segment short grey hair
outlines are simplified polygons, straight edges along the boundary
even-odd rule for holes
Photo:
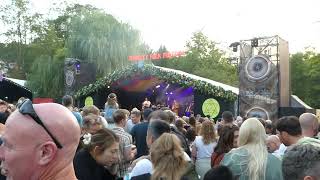
[[[306,176],[320,177],[320,171],[319,173],[320,163],[320,147],[309,144],[300,144],[296,145],[285,154],[283,158],[282,166],[283,176],[285,180],[298,180],[302,179]]]

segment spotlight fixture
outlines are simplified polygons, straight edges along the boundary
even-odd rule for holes
[[[161,85],[157,85],[156,87],[157,89],[161,87]]]
[[[259,46],[258,39],[259,38],[255,38],[251,40],[251,46],[254,47],[258,47]]]
[[[76,74],[80,74],[80,61],[78,61],[77,63],[76,61],[75,68]]]
[[[231,48],[232,46],[233,52],[237,52],[238,51],[238,47],[240,44],[240,42],[234,42],[230,44],[229,47]]]

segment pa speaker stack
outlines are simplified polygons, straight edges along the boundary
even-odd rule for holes
[[[289,63],[289,55],[287,42],[276,36],[272,37],[256,38],[249,40],[240,41],[240,53],[239,76],[239,105],[240,115],[243,117],[256,117],[265,119],[276,120],[278,117],[278,113],[280,105],[287,106],[290,104],[289,99],[290,94]],[[281,68],[287,71],[280,71]],[[282,54],[288,54],[287,56]]]
[[[65,61],[64,73],[65,77],[65,94],[72,95],[73,95],[79,90],[83,87],[95,81],[96,79],[96,69],[95,65],[91,63],[86,61],[82,61],[78,59],[72,58],[66,58]]]

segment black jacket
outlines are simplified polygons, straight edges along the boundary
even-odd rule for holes
[[[177,130],[175,126],[170,126],[171,130],[171,133],[174,134],[180,139],[181,145],[184,150],[189,156],[190,158],[191,156],[191,152],[189,147],[188,144],[186,137],[180,132]]]
[[[112,175],[105,167],[97,163],[90,154],[87,150],[83,149],[78,152],[77,153],[74,159],[74,167],[76,175],[78,179],[79,180],[115,180],[117,176]]]

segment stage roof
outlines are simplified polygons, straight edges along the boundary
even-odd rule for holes
[[[5,77],[5,79],[11,80],[13,82],[20,85],[21,86],[25,87],[26,80],[22,80],[18,79],[10,78]]]
[[[11,103],[16,101],[21,97],[26,97],[30,99],[32,99],[32,94],[31,90],[30,90],[24,86],[25,82],[24,80],[21,80],[9,78],[4,77],[0,82],[0,99],[1,99],[5,100]]]
[[[146,64],[142,65],[138,64],[134,64],[125,68],[115,71],[114,72],[79,90],[75,95],[76,99],[87,96],[91,95],[96,92],[103,90],[109,87],[118,87],[121,82],[127,81],[134,80],[136,76],[149,77],[147,76],[155,77],[160,80],[168,83],[177,84],[185,88],[189,87],[193,87],[197,91],[204,94],[211,95],[217,97],[223,98],[229,101],[236,101],[239,89],[228,85],[198,76],[181,71],[162,67],[151,65],[153,64]]]
[[[239,88],[238,88],[225,84],[215,81],[205,78],[198,76],[193,74],[187,73],[183,71],[167,68],[158,66],[153,66],[155,67],[165,71],[173,72],[178,74],[187,76],[193,79],[207,82],[215,86],[221,87],[222,88],[227,91],[231,91],[236,94],[238,95],[239,93]]]

